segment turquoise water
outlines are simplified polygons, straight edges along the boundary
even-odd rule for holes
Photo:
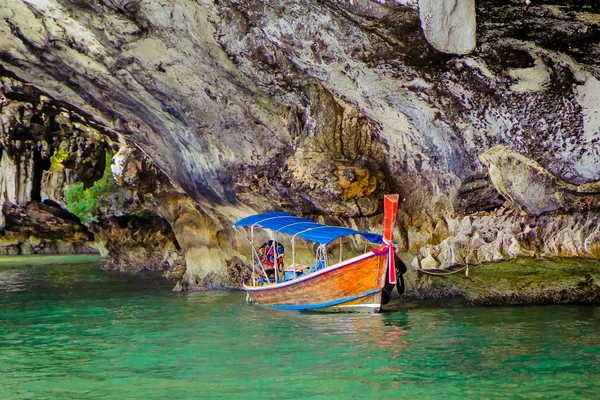
[[[433,303],[415,302],[393,306],[395,311],[378,315],[304,314],[243,305],[245,296],[239,292],[173,293],[172,285],[153,275],[132,275],[99,271],[99,262],[72,258],[57,260],[61,265],[41,265],[39,258],[34,265],[0,261],[0,399],[378,399],[382,398],[515,399],[597,399],[600,376],[600,306],[568,306],[473,308],[454,302]]]

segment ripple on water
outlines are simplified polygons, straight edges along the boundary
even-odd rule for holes
[[[97,263],[83,264],[0,267],[0,276],[5,286],[0,287],[0,399],[120,399],[209,398],[213,399],[382,398],[501,398],[595,398],[600,369],[599,352],[600,306],[490,307],[467,307],[448,303],[396,304],[393,312],[376,315],[346,314],[305,314],[244,305],[244,293],[233,291],[173,293],[170,285],[151,275],[114,274],[100,271]]]

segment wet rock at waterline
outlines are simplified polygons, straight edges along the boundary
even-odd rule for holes
[[[6,221],[0,232],[0,255],[28,255],[32,254],[89,253],[95,252],[92,241],[92,237],[85,226],[81,224],[78,218],[55,204],[45,204],[34,201],[27,203],[25,207],[15,205],[5,206],[3,215]]]
[[[185,264],[178,244],[168,223],[157,216],[145,213],[138,216],[131,216],[112,217],[95,223],[89,226],[95,237],[95,242],[101,250],[101,255],[107,256],[107,261],[102,268],[132,272],[147,271],[168,271],[168,277],[180,279],[185,271]]]
[[[171,228],[153,247],[135,251],[151,251],[158,266],[170,250],[182,275],[179,287],[187,290],[238,285],[244,277],[245,248],[231,231],[231,222],[250,213],[284,209],[305,216],[360,228],[380,230],[382,194],[393,191],[402,195],[397,230],[398,250],[410,265],[432,271],[519,257],[595,257],[598,240],[592,228],[598,223],[594,183],[600,179],[599,149],[600,119],[599,14],[587,5],[578,8],[539,1],[525,8],[524,2],[479,1],[469,13],[448,13],[434,37],[421,15],[427,2],[326,1],[170,2],[158,0],[135,2],[52,0],[40,3],[0,0],[5,12],[0,20],[2,150],[0,186],[4,208],[49,200],[67,210],[74,208],[64,195],[69,186],[76,204],[93,206],[91,210],[79,209],[87,229],[115,218],[150,218],[152,227],[165,223]],[[114,264],[129,270],[144,269],[114,243]],[[460,21],[474,22],[473,36],[454,35]],[[486,151],[504,145],[502,155]],[[156,237],[150,229],[139,237]]]
[[[410,269],[404,277],[407,289],[406,297],[428,299],[461,296],[468,304],[486,305],[551,304],[577,303],[581,304],[598,303],[600,299],[600,274],[597,261],[572,259],[548,260],[535,260],[524,258],[515,261],[507,262],[500,262],[469,267],[468,275],[464,274],[467,270],[463,269],[453,274],[438,271],[433,275],[422,274]]]

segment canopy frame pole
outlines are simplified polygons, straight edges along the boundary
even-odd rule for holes
[[[276,232],[278,232],[278,233],[284,229],[289,227],[292,226],[302,224],[308,224],[312,223],[313,224],[317,224],[316,222],[309,220],[303,220],[303,221],[291,223],[283,226],[277,229]]]
[[[300,231],[295,234],[294,233],[294,237],[306,232],[314,230],[322,229],[326,228],[330,228],[332,227],[328,226],[323,225],[323,226],[314,227],[310,228]]]
[[[278,259],[277,244],[273,230],[269,230],[271,241],[272,241],[271,245],[271,249],[273,251],[274,263],[274,277],[275,283],[277,283],[279,279],[278,268]]]
[[[258,264],[263,272],[268,284],[270,284],[270,281],[264,268],[261,262],[260,263],[260,258],[256,249],[254,245],[254,226],[251,227],[251,234],[249,239],[244,233],[239,231],[237,227],[234,226],[234,229],[239,232],[244,239],[250,244],[252,251],[252,259],[253,283],[256,287],[256,280],[255,276],[256,268],[256,264]]]
[[[291,240],[292,250],[292,265],[294,272],[294,278],[296,278],[296,270],[295,251],[295,236],[293,236]]]
[[[256,269],[255,256],[254,235],[254,230],[252,226],[251,231],[251,240],[250,240],[252,256],[252,282],[255,287],[257,285],[256,278]]]

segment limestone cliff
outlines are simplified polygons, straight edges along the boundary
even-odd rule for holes
[[[161,248],[177,251],[179,268],[185,264],[184,288],[231,285],[243,275],[229,223],[249,213],[283,208],[306,216],[322,216],[378,229],[381,195],[386,192],[401,193],[398,235],[402,256],[416,268],[454,268],[470,263],[518,257],[577,256],[596,257],[593,227],[598,219],[594,185],[600,178],[598,141],[600,136],[600,19],[596,9],[586,4],[579,8],[538,1],[526,7],[523,2],[480,1],[472,11],[467,1],[459,2],[466,12],[442,16],[449,29],[435,33],[437,43],[420,12],[440,16],[422,1],[231,1],[0,0],[0,63],[3,77],[13,80],[4,90],[3,115],[31,89],[39,92],[39,102],[68,109],[108,139],[102,139],[113,151],[113,175],[132,200],[111,212],[97,214],[101,220],[145,212],[164,220],[170,229]],[[89,185],[101,178],[99,164],[93,177],[62,175],[44,191],[45,196],[63,205],[54,188],[81,181]],[[4,181],[18,181],[22,170],[32,175],[28,152],[20,160],[2,158]],[[34,188],[24,181],[15,186],[5,204],[26,205]],[[448,33],[462,21],[475,24],[475,41],[462,43]],[[512,150],[504,161],[484,153],[498,144]],[[563,251],[569,237],[579,233],[587,245],[574,245],[574,251]],[[6,132],[9,138],[15,129],[34,134],[18,120]],[[532,193],[546,195],[533,200]]]

